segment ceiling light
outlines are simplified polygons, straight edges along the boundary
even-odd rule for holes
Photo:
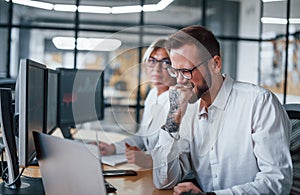
[[[112,7],[112,14],[130,13],[134,13],[143,11],[142,10],[142,7],[139,5],[135,5],[131,6],[120,6]]]
[[[73,12],[75,12],[77,10],[77,6],[75,5],[60,4],[55,4],[54,6],[54,10],[57,11]]]
[[[287,24],[287,19],[279,18],[264,17],[262,17],[261,20],[262,23],[271,24]]]
[[[112,14],[131,13],[135,13],[139,12],[144,11],[144,12],[159,11],[164,9],[174,1],[175,0],[162,0],[155,4],[149,4],[143,5],[143,7],[139,5],[125,6],[106,7],[98,6],[83,6],[85,5],[78,6],[78,11],[84,13],[94,13],[107,14],[114,13]],[[61,4],[55,4],[47,3],[39,1],[21,0],[12,0],[13,3],[44,9],[51,10],[69,12],[74,12],[77,10],[77,6],[75,5]],[[4,0],[8,2],[10,0]]]
[[[286,1],[284,0],[263,0],[261,1],[265,3],[269,2],[273,2]]]
[[[111,13],[111,8],[109,7],[92,6],[79,6],[78,9],[79,12],[88,13],[94,13],[109,14]]]
[[[290,18],[289,21],[291,24],[300,24],[300,18]]]
[[[287,19],[281,18],[264,17],[263,18],[262,16],[261,21],[262,23],[267,24],[287,24]],[[291,18],[290,17],[289,22],[292,24],[300,24],[300,18]]]
[[[77,41],[77,48],[78,50],[91,51],[113,51],[120,47],[121,45],[121,41],[117,39],[110,39],[90,38],[78,38]],[[66,50],[73,50],[75,47],[75,38],[73,37],[53,37],[52,41],[56,48]]]
[[[54,5],[50,3],[47,3],[38,1],[22,0],[13,0],[13,4],[14,3],[27,6],[43,9],[50,10],[52,10]]]
[[[98,51],[113,51],[120,47],[121,43],[121,41],[117,39],[108,39],[90,38],[78,38],[78,48],[79,50]]]
[[[75,49],[75,38],[73,37],[56,37],[52,38],[52,41],[56,48],[61,49],[67,50],[71,50]]]
[[[161,10],[165,9],[168,5],[172,3],[174,0],[161,0],[157,5],[158,9]]]
[[[148,5],[144,5],[142,9],[143,9],[144,12],[159,11],[157,4],[146,4]]]

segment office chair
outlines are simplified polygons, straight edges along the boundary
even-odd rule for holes
[[[292,187],[290,193],[291,194],[293,195],[300,194],[300,104],[284,104],[283,106],[285,109],[290,119],[292,125],[292,129],[290,145],[290,149],[293,165],[293,180]]]
[[[13,90],[15,90],[16,80],[11,78],[0,78],[0,88],[9,88]]]

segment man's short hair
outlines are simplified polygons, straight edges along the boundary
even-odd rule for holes
[[[213,33],[207,29],[202,26],[196,25],[198,26],[189,26],[182,29],[172,35],[169,38],[166,44],[166,46],[169,50],[173,49],[177,49],[187,44],[191,44],[195,45],[199,49],[200,55],[198,56],[203,57],[210,55],[212,57],[216,55],[220,56],[220,47],[219,43]]]

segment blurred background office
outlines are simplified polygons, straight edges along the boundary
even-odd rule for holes
[[[140,121],[143,108],[143,101],[150,87],[142,68],[140,62],[144,52],[151,42],[156,39],[166,37],[180,28],[190,25],[204,25],[214,32],[221,44],[224,67],[223,72],[230,75],[237,80],[255,83],[269,89],[274,92],[282,103],[300,103],[300,4],[300,0],[34,0],[0,0],[0,38],[1,42],[0,57],[0,79],[15,79],[18,74],[19,62],[21,58],[28,58],[44,64],[53,69],[60,67],[84,69],[99,69],[104,70],[105,78],[104,94],[105,98],[105,121],[104,126],[109,129],[119,128],[133,132],[138,128],[136,124]]]

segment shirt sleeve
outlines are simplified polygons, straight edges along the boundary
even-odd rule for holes
[[[143,150],[145,149],[145,145],[142,137],[138,135],[138,133],[136,134],[118,142],[114,143],[114,144],[116,148],[116,154],[125,153],[126,148],[125,146],[125,142],[129,143],[128,144],[136,146]],[[148,107],[152,104],[153,104],[154,98],[155,98],[156,90],[155,88],[151,89],[151,90],[146,98],[145,102],[145,106],[142,118],[141,127],[138,131],[140,134],[142,130],[143,131],[146,131],[145,127],[143,127],[150,116],[149,115],[149,111]],[[145,135],[145,132],[144,133]]]
[[[197,111],[197,105],[192,106],[188,106],[186,113],[184,116],[180,125],[179,135],[178,136],[178,132],[169,134],[167,131],[161,130],[159,135],[159,139],[156,145],[151,154],[153,159],[153,181],[156,188],[161,189],[171,189],[184,178],[187,174],[191,173],[191,159],[189,150],[190,142],[191,138],[192,124]],[[176,137],[180,136],[179,140],[176,140],[170,136]]]
[[[126,148],[125,146],[125,142],[131,145],[136,146],[143,150],[144,148],[145,150],[144,143],[142,137],[137,135],[132,135],[134,136],[131,136],[120,141],[115,143],[114,144],[116,148],[116,154],[126,153],[125,152]]]
[[[291,130],[291,126],[288,117],[281,104],[273,94],[269,93],[265,93],[262,99],[257,99],[253,117],[252,137],[254,150],[254,154],[257,159],[257,164],[260,170],[252,182],[246,183],[241,185],[230,187],[232,188],[219,191],[215,191],[217,195],[226,193],[231,194],[289,194],[292,182],[292,163],[289,148]]]
[[[188,145],[185,145],[188,143],[181,133],[180,135],[180,139],[177,141],[169,135],[170,134],[162,129],[159,136],[159,140],[156,146],[152,152],[153,164],[153,181],[156,188],[161,189],[168,189],[173,188],[176,184],[180,182],[183,177],[189,173],[191,169],[190,164],[189,152],[187,150]],[[172,133],[172,137],[176,137],[178,133]]]

